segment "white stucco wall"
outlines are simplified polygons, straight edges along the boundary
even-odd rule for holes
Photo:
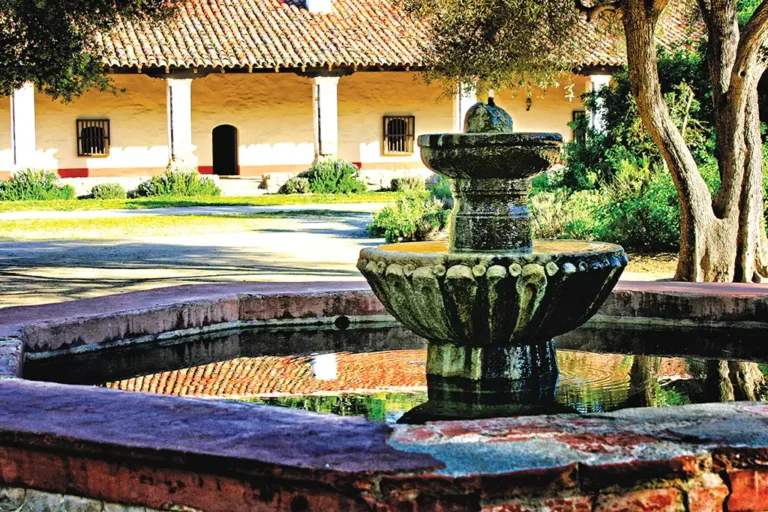
[[[200,166],[212,166],[212,132],[215,127],[225,124],[235,126],[238,131],[238,156],[242,175],[270,173],[269,166],[275,167],[275,171],[292,171],[309,166],[314,158],[314,138],[311,79],[291,73],[265,73],[261,74],[213,74],[192,83],[192,107],[193,141]]]
[[[115,94],[91,91],[68,105],[36,94],[37,145],[41,164],[47,168],[69,170],[88,169],[90,176],[115,176],[144,175],[164,169],[168,161],[168,142],[165,80],[139,75],[113,75],[115,85],[125,91]],[[211,74],[194,80],[192,87],[192,138],[195,160],[203,171],[212,168],[212,131],[217,125],[230,124],[238,129],[238,152],[241,175],[250,176],[303,171],[314,159],[314,136],[311,79],[290,73],[236,74]],[[411,156],[393,157],[383,155],[383,115],[415,115],[417,134],[453,131],[453,98],[442,97],[439,85],[428,86],[407,72],[360,72],[341,78],[338,88],[339,136],[339,157],[361,163],[363,170],[374,174],[380,171],[417,172],[423,169],[418,150]],[[566,140],[572,139],[572,129],[566,125],[572,120],[574,110],[585,110],[578,96],[589,89],[589,78],[573,75],[575,99],[569,101],[563,88],[533,93],[531,110],[526,110],[526,94],[522,91],[496,91],[497,102],[511,113],[517,131],[553,131],[562,133]],[[77,157],[75,120],[107,117],[111,122],[112,140],[110,156],[105,158]],[[9,98],[0,98],[0,171],[12,169]]]
[[[515,131],[526,132],[554,132],[561,133],[567,142],[573,139],[573,131],[567,124],[573,120],[573,112],[586,110],[580,98],[581,94],[589,90],[589,78],[584,76],[572,75],[571,79],[573,83],[573,99],[569,100],[564,86],[549,89],[545,92],[534,90],[531,96],[531,108],[527,111],[526,100],[528,96],[524,90],[520,89],[497,91],[495,95],[496,103],[509,112],[513,119]],[[484,101],[486,98],[478,98]]]
[[[142,75],[113,75],[114,85],[126,91],[115,94],[90,91],[69,104],[53,100],[41,94],[36,94],[37,145],[42,167],[56,169],[113,169],[117,175],[130,173],[130,168],[165,168],[168,162],[168,141],[166,111],[166,81]],[[77,157],[76,119],[95,119],[101,118],[110,119],[111,139],[111,148],[109,157]]]
[[[363,169],[410,169],[423,167],[417,146],[412,156],[383,156],[383,115],[414,115],[416,134],[451,131],[453,123],[453,98],[441,97],[441,89],[435,85],[427,86],[412,73],[398,72],[378,72],[374,73],[357,73],[341,79],[339,86],[339,156],[349,161],[362,163]]]
[[[0,97],[0,171],[10,171],[13,165],[13,161],[10,112],[10,97]]]

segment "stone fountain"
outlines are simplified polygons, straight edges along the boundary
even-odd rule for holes
[[[513,133],[512,118],[491,100],[472,106],[465,120],[465,134],[427,134],[417,138],[425,165],[437,173],[452,179],[455,202],[448,241],[401,243],[363,249],[357,266],[389,312],[409,329],[428,340],[427,380],[429,401],[404,417],[404,421],[552,412],[558,376],[554,337],[572,330],[587,321],[603,303],[618,280],[628,260],[621,246],[606,243],[565,240],[532,240],[530,217],[527,203],[533,177],[547,170],[560,157],[562,135],[542,133]]]

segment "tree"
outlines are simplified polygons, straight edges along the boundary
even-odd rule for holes
[[[564,0],[406,0],[408,7],[431,24],[436,36],[428,51],[428,62],[433,68],[431,75],[446,78],[448,83],[468,84],[479,80],[497,87],[519,85],[521,76],[526,84],[535,76],[551,82],[556,66],[566,70],[561,60],[534,54],[545,51],[569,55],[571,63],[580,56],[561,46],[584,21],[579,12],[599,30],[623,30],[631,90],[644,126],[659,149],[674,180],[681,212],[681,247],[676,276],[677,280],[759,282],[768,277],[768,243],[763,223],[763,158],[757,85],[767,66],[763,47],[768,33],[768,0],[763,0],[746,19],[740,19],[738,0],[698,0],[698,6],[691,0],[677,0],[700,12],[708,37],[708,66],[711,84],[716,140],[715,154],[722,182],[714,197],[710,192],[684,139],[679,126],[673,121],[660,89],[655,33],[661,17],[670,0],[600,0],[587,4],[580,0],[566,6]],[[519,48],[525,38],[532,42],[528,48]]]
[[[0,4],[0,96],[7,96],[26,82],[32,82],[43,92],[54,98],[61,98],[68,101],[92,87],[108,90],[110,83],[99,55],[100,51],[99,39],[102,34],[109,34],[119,20],[132,21],[163,19],[174,12],[178,0],[3,0]]]
[[[708,360],[707,365],[707,372],[705,384],[705,393],[708,400],[720,401],[724,402],[737,400],[742,401],[758,401],[762,399],[766,382],[766,378],[761,371],[758,364],[740,361]]]

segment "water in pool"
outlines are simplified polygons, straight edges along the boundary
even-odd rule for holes
[[[426,341],[396,325],[358,325],[344,330],[333,326],[310,326],[286,328],[255,328],[66,355],[31,355],[25,365],[24,376],[30,379],[109,387],[114,389],[192,397],[242,400],[344,415],[358,415],[377,420],[397,421],[404,413],[427,401]],[[557,338],[560,375],[554,399],[565,411],[596,412],[641,406],[663,406],[727,400],[768,399],[765,376],[768,352],[756,331],[729,329],[691,329],[594,324]]]

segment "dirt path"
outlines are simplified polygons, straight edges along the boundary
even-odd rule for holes
[[[250,220],[247,231],[230,231],[218,233],[181,233],[175,236],[149,237],[115,240],[68,240],[17,242],[0,242],[0,307],[56,302],[136,290],[185,284],[236,281],[280,281],[357,280],[361,278],[355,267],[360,248],[379,242],[368,238],[365,227],[370,220],[369,215],[348,215],[313,217],[304,215],[299,218],[274,218]]]

